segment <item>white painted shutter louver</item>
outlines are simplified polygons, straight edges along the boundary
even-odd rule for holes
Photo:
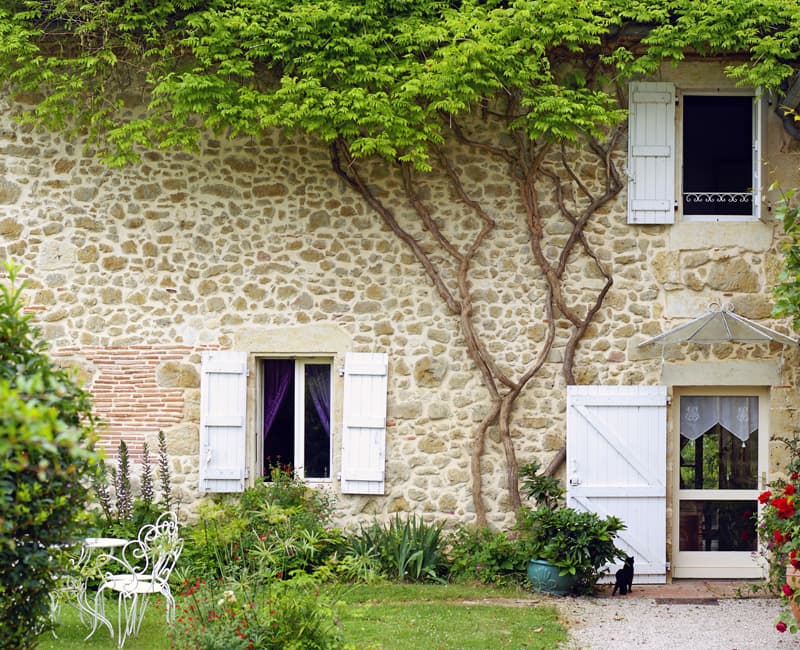
[[[628,165],[628,224],[674,224],[675,180],[675,90],[673,84],[661,82],[631,82],[629,90]]]
[[[384,353],[348,353],[345,359],[341,476],[342,494],[384,494],[387,385],[388,373],[388,356]]]
[[[200,450],[200,492],[238,492],[244,490],[245,472],[247,355],[243,352],[229,351],[203,352],[201,377]]]
[[[666,448],[667,392],[665,386],[567,386],[567,504],[577,509],[595,512],[602,517],[613,515],[619,517],[628,527],[618,535],[617,546],[635,558],[635,582],[640,583],[662,583],[666,581]]]

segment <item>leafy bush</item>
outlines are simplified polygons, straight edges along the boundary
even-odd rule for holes
[[[526,566],[530,556],[529,549],[521,544],[515,532],[494,532],[487,528],[478,528],[461,526],[448,536],[450,571],[450,577],[454,580],[478,580],[483,583],[500,585],[521,584],[527,579]]]
[[[561,505],[565,490],[558,479],[540,472],[541,466],[539,460],[534,460],[520,468],[519,473],[522,493],[527,497],[533,499],[537,507],[544,507],[553,509]]]
[[[388,524],[382,525],[377,522],[366,528],[362,526],[359,536],[363,547],[374,549],[381,571],[389,578],[404,581],[439,580],[446,567],[446,560],[443,553],[444,543],[442,532],[443,524],[427,524],[422,518],[415,515],[403,521],[398,513]]]
[[[64,554],[58,548],[83,532],[85,522],[82,517],[87,489],[85,482],[96,469],[100,457],[93,449],[93,422],[89,396],[70,377],[68,373],[51,362],[39,332],[31,323],[30,316],[22,313],[21,287],[15,286],[16,270],[7,264],[11,287],[0,286],[0,446],[0,649],[25,649],[35,647],[37,635],[49,627],[49,594],[60,574],[66,571]]]
[[[244,491],[241,495],[220,497],[200,507],[198,523],[185,531],[188,539],[184,554],[184,571],[189,575],[222,576],[224,571],[228,575],[241,575],[254,572],[273,572],[285,578],[297,571],[310,571],[323,564],[330,555],[343,548],[344,541],[340,531],[330,526],[332,503],[328,493],[310,488],[297,479],[291,471],[284,468],[275,468],[272,472],[272,481],[261,483]]]
[[[179,649],[206,650],[242,650],[256,648],[260,650],[337,650],[343,647],[340,632],[336,625],[333,612],[336,596],[322,597],[316,581],[309,574],[301,574],[288,580],[264,580],[262,576],[243,581],[224,579],[213,581],[197,581],[190,585],[178,597],[176,622],[172,631],[172,647]]]
[[[611,515],[602,519],[595,513],[566,508],[551,509],[542,507],[535,510],[523,508],[518,512],[516,529],[520,535],[520,541],[530,553],[529,559],[543,560],[559,568],[561,575],[571,574],[577,577],[577,591],[582,592],[591,592],[602,572],[602,567],[611,561],[624,558],[624,553],[615,546],[614,539],[625,526],[621,520]]]

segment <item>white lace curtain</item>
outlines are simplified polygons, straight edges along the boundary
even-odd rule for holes
[[[680,421],[681,435],[690,440],[696,440],[715,425],[719,424],[743,442],[747,441],[752,433],[758,430],[758,398],[754,396],[750,397],[740,396],[685,396],[680,399],[681,408]]]

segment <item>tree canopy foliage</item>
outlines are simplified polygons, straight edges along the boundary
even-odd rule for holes
[[[791,73],[800,37],[800,11],[792,0],[633,0],[315,0],[193,0],[122,2],[107,0],[6,0],[0,4],[0,73],[13,89],[39,95],[31,118],[52,128],[85,128],[104,157],[115,164],[137,160],[138,146],[192,146],[205,128],[255,136],[272,127],[311,132],[327,143],[343,137],[356,158],[378,155],[428,168],[431,147],[440,144],[448,122],[443,116],[466,113],[495,97],[519,93],[519,112],[511,127],[524,129],[530,138],[575,139],[580,133],[594,133],[623,118],[613,84],[631,75],[653,70],[662,59],[680,60],[688,55],[740,54],[745,58],[731,65],[730,75],[747,84],[775,87]],[[137,89],[149,104],[147,112],[132,119],[124,107]],[[607,73],[591,79],[591,69]]]

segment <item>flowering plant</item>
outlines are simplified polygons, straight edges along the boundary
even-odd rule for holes
[[[787,469],[789,473],[788,480],[781,479],[771,483],[770,488],[759,495],[758,500],[763,505],[758,520],[758,531],[762,546],[766,550],[769,560],[769,584],[774,589],[779,589],[784,607],[776,622],[776,629],[781,632],[789,631],[796,634],[798,627],[798,623],[791,610],[793,605],[800,606],[800,580],[795,584],[791,577],[787,578],[789,567],[800,571],[800,499],[800,438],[796,437],[788,439],[778,439],[788,447],[790,454],[790,461]]]
[[[176,650],[286,650],[291,648],[309,650],[332,650],[344,647],[333,610],[337,595],[332,588],[322,593],[318,581],[311,575],[300,573],[289,580],[281,580],[274,576],[267,576],[265,581],[254,575],[244,581],[222,578],[210,581],[199,580],[186,584],[177,601],[176,621],[171,634],[171,647]]]

